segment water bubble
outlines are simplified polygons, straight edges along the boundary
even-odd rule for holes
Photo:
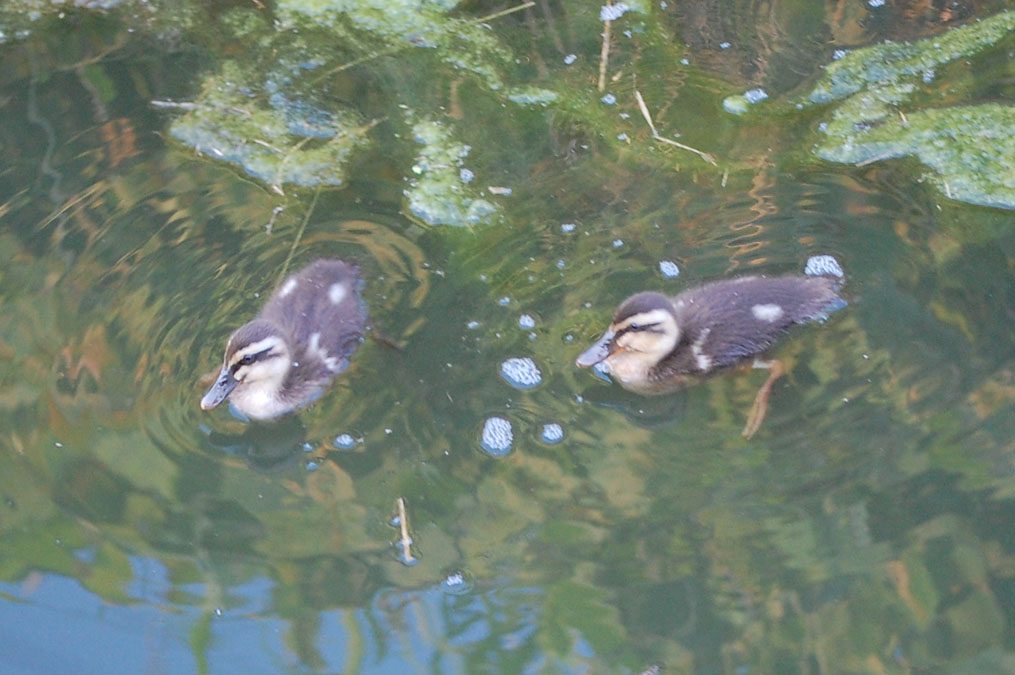
[[[665,260],[659,262],[659,267],[660,271],[665,278],[670,279],[676,278],[679,276],[680,272],[679,268],[676,263],[672,261]]]
[[[556,264],[556,267],[561,270],[565,268],[566,264],[564,260],[563,259],[559,259]]]
[[[832,255],[816,255],[810,257],[806,263],[804,274],[812,276],[834,276],[840,278],[844,278],[844,273],[838,261]]]
[[[625,3],[621,2],[616,4],[602,6],[600,10],[600,21],[613,21],[620,18],[624,14],[632,8]]]
[[[833,60],[839,60],[847,55],[848,51],[843,49],[836,49],[832,56]]]
[[[574,63],[577,59],[577,55],[572,53],[565,56],[564,61],[565,65],[570,65]]]
[[[561,225],[561,231],[565,233],[569,233],[574,231],[577,226],[573,223],[565,223]]]
[[[685,57],[686,58],[681,58],[680,61],[681,64],[686,66],[689,65],[690,61],[689,59]]]
[[[868,0],[868,5],[873,8],[878,8],[884,6],[886,0]]]
[[[305,466],[307,471],[316,471],[319,467],[318,462],[311,460],[307,462]]]
[[[613,241],[613,247],[615,248],[619,248],[623,246],[624,242],[620,239],[617,239]]]
[[[522,389],[530,389],[538,386],[541,382],[541,374],[533,359],[526,357],[516,357],[508,359],[501,364],[501,374],[504,379],[515,388]]]
[[[460,178],[463,183],[471,183],[475,176],[474,172],[466,168],[462,168],[460,171]]]
[[[461,570],[450,574],[441,581],[440,589],[446,593],[454,595],[461,595],[466,593],[471,590],[471,586],[466,579],[465,575]]]
[[[746,91],[744,94],[744,98],[751,104],[755,104],[768,98],[767,92],[762,88],[757,88]]]
[[[511,423],[506,419],[499,417],[490,417],[485,421],[480,444],[482,449],[489,454],[495,456],[504,456],[510,451],[513,441],[513,433]]]
[[[729,49],[732,46],[730,42],[726,41],[723,42],[719,44],[719,48],[723,50]]]
[[[541,439],[548,444],[554,444],[560,442],[563,438],[564,434],[562,426],[556,423],[548,423],[543,426],[541,434]]]
[[[607,105],[614,105],[616,102],[616,97],[612,94],[607,93],[600,100]]]
[[[355,446],[356,441],[350,434],[344,433],[336,437],[333,443],[337,448],[344,449],[349,449]]]
[[[314,450],[314,446],[310,443],[306,442],[302,444],[302,448],[303,452],[311,452]]]
[[[498,301],[499,306],[507,306],[510,302],[510,298],[506,296],[503,296],[505,297],[501,297]]]
[[[535,320],[532,316],[527,314],[524,314],[519,317],[518,325],[522,328],[527,329],[532,329],[535,325]]]
[[[480,325],[480,322],[474,320],[467,322],[466,326],[469,330],[473,330],[477,329]]]

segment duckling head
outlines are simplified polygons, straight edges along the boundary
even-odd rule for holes
[[[203,410],[213,409],[231,395],[237,408],[246,413],[262,408],[277,397],[290,370],[292,357],[285,335],[273,322],[257,319],[242,326],[229,338],[222,368],[215,382],[200,401]]]
[[[657,292],[644,292],[632,296],[623,302],[618,309],[609,328],[599,340],[577,358],[576,365],[580,367],[592,367],[601,363],[610,374],[620,379],[622,383],[646,377],[649,370],[671,354],[678,344],[681,333],[676,320],[672,303],[665,295]]]

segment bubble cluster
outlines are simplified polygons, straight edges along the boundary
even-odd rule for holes
[[[527,357],[514,357],[508,359],[501,364],[501,376],[512,386],[519,389],[530,389],[538,386],[541,382],[541,373],[533,360]]]
[[[480,444],[482,449],[489,454],[495,456],[504,456],[510,451],[513,441],[513,430],[510,422],[503,418],[494,416],[487,419],[484,424]]]
[[[532,329],[535,325],[535,320],[532,316],[527,314],[524,314],[519,317],[518,325],[522,328],[527,329]]]

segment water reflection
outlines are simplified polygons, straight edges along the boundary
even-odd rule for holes
[[[791,672],[929,669],[1010,670],[1012,621],[1015,367],[1011,215],[945,203],[899,166],[831,167],[768,149],[809,131],[786,120],[710,132],[730,164],[728,176],[669,154],[658,163],[595,141],[568,162],[543,146],[552,134],[596,138],[589,124],[520,113],[508,123],[478,93],[458,110],[486,136],[512,125],[510,154],[476,144],[477,176],[498,165],[514,189],[504,227],[449,231],[422,228],[402,216],[400,146],[393,134],[344,190],[324,191],[308,218],[309,195],[279,196],[208,159],[163,142],[164,119],[145,107],[149,98],[184,99],[198,55],[154,50],[144,59],[112,19],[90,20],[80,28],[0,47],[4,153],[10,168],[0,173],[0,303],[0,533],[0,612],[8,631],[7,663],[27,671],[127,669],[360,671],[448,670],[641,672],[657,664],[676,672]],[[624,296],[653,286],[671,294],[702,281],[738,274],[798,272],[814,253],[832,253],[845,267],[851,306],[822,328],[800,331],[777,349],[791,371],[776,389],[763,431],[748,444],[738,434],[763,373],[718,378],[670,397],[643,399],[573,369],[573,359]],[[299,417],[269,430],[198,410],[200,371],[217,362],[223,338],[273,287],[305,219],[294,264],[324,256],[353,256],[364,269],[374,328],[403,348],[367,341],[342,381]],[[715,114],[715,80],[683,72],[668,80],[675,119]],[[399,563],[390,516],[397,498],[406,499],[417,566]],[[479,445],[485,420],[495,417],[512,425],[511,452],[492,458]],[[540,386],[521,391],[501,378],[501,365],[514,357],[538,365]],[[763,63],[781,77],[812,45],[792,29],[793,53]],[[809,18],[859,41],[852,17],[820,12]],[[468,588],[451,593],[444,583],[458,573]],[[542,25],[539,13],[502,30]],[[660,261],[675,261],[679,277],[660,272]],[[652,64],[670,63],[668,52],[652,51]],[[546,436],[552,423],[564,432],[557,443]],[[97,645],[117,644],[116,662]]]

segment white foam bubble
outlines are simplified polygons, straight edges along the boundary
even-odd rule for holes
[[[676,278],[679,276],[680,272],[679,268],[676,263],[672,261],[665,260],[659,262],[659,267],[660,271],[665,278],[670,279]]]
[[[844,273],[838,261],[832,255],[816,255],[810,257],[806,263],[804,274],[812,276],[834,276],[840,278],[844,278]]]
[[[515,357],[508,359],[501,364],[501,376],[512,386],[519,389],[530,389],[536,387],[541,383],[541,373],[533,360],[527,357]]]
[[[548,423],[543,426],[541,434],[541,439],[548,444],[554,444],[559,442],[563,439],[564,433],[562,426],[556,423]]]
[[[510,451],[513,441],[513,433],[511,423],[506,419],[499,417],[490,417],[485,421],[481,438],[481,448],[490,455],[497,456],[504,456]]]

